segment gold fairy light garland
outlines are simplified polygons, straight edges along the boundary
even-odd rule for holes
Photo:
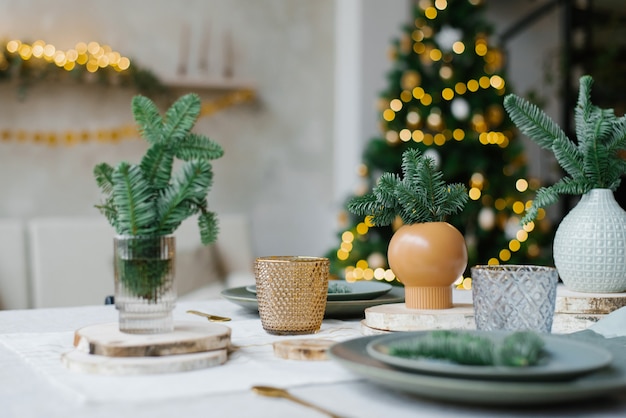
[[[71,72],[77,65],[84,66],[87,71],[93,73],[102,68],[110,67],[119,72],[126,70],[130,67],[130,59],[113,50],[109,45],[100,45],[98,42],[92,41],[88,43],[82,42],[77,43],[75,47],[65,51],[58,49],[53,45],[45,42],[42,40],[38,40],[31,44],[15,39],[9,41],[6,45],[6,50],[11,54],[18,54],[22,61],[27,61],[34,59],[40,59]],[[0,58],[0,68],[9,65],[5,58]]]
[[[41,40],[29,43],[14,39],[7,42],[3,51],[0,55],[0,72],[12,78],[28,77],[26,69],[32,68],[42,73],[49,71],[63,71],[75,73],[79,72],[95,73],[100,70],[112,69],[120,75],[131,69],[130,59],[113,50],[110,46],[93,41],[89,42],[78,42],[73,49],[63,50]],[[93,141],[102,142],[118,142],[122,140],[138,138],[138,133],[134,124],[125,124],[118,127],[93,130],[41,131],[16,130],[6,129],[0,130],[0,141],[34,142],[51,146],[60,145],[71,145]],[[230,107],[253,100],[255,95],[251,89],[240,89],[202,103],[200,117],[207,117]],[[152,83],[161,84],[155,79]]]
[[[134,124],[125,124],[112,128],[92,130],[68,130],[63,132],[53,131],[38,131],[14,130],[6,129],[0,130],[0,140],[4,142],[12,141],[21,142],[32,142],[49,146],[66,145],[70,146],[76,144],[90,142],[94,141],[99,142],[118,142],[124,140],[139,138],[137,130]],[[249,89],[242,89],[221,96],[209,101],[203,101],[201,108],[200,117],[207,117],[233,106],[252,101],[255,96],[254,92]]]

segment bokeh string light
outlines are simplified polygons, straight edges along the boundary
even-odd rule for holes
[[[77,43],[75,47],[64,51],[56,48],[54,45],[47,43],[42,40],[37,40],[31,44],[14,39],[6,43],[6,50],[12,54],[18,54],[23,61],[38,60],[53,64],[68,71],[72,71],[77,65],[84,66],[88,72],[94,73],[100,69],[110,67],[117,71],[124,71],[129,69],[131,63],[129,58],[122,55],[107,45],[100,45],[98,42],[92,41],[88,43],[82,42]],[[9,65],[6,59],[0,62],[0,70]]]
[[[0,78],[13,79],[25,84],[32,82],[29,78],[45,78],[39,75],[35,75],[28,69],[33,68],[43,74],[52,68],[58,71],[74,74],[80,71],[92,74],[111,69],[117,74],[124,75],[131,72],[135,78],[142,74],[142,79],[133,79],[134,85],[141,93],[148,94],[155,92],[163,93],[164,88],[156,78],[147,71],[131,67],[131,60],[109,46],[94,41],[77,43],[74,48],[62,50],[42,40],[36,40],[33,44],[14,39],[7,42],[4,49],[6,53],[0,53]],[[94,130],[32,131],[21,129],[0,129],[0,141],[30,142],[52,146],[61,145],[73,145],[92,141],[103,142],[118,142],[123,140],[140,138],[134,124],[124,124],[119,126]],[[252,101],[256,96],[251,88],[241,88],[202,102],[200,117],[207,117],[233,106]],[[117,83],[112,77],[104,77],[112,83]]]

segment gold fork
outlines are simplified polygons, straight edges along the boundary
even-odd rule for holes
[[[336,414],[321,407],[311,403],[293,395],[286,390],[281,388],[274,387],[268,386],[253,386],[252,389],[254,392],[260,395],[270,397],[275,397],[287,399],[297,403],[304,406],[311,408],[325,414],[331,418],[344,418]]]
[[[187,313],[205,317],[210,321],[213,322],[226,322],[231,321],[231,318],[206,313],[195,310],[188,310]]]

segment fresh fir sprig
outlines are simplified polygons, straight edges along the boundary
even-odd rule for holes
[[[132,112],[141,135],[150,145],[139,165],[121,162],[115,167],[105,163],[98,164],[94,169],[95,180],[105,196],[102,204],[96,206],[120,235],[167,235],[173,233],[186,218],[199,213],[198,224],[202,244],[208,244],[216,240],[218,230],[216,214],[208,210],[207,196],[213,180],[211,161],[224,155],[222,147],[205,136],[190,132],[200,114],[201,100],[196,94],[187,94],[179,99],[161,116],[157,107],[150,99],[139,95],[132,99]],[[172,174],[176,158],[183,162],[176,174]]]
[[[347,207],[353,213],[364,216],[370,215],[372,224],[376,226],[383,226],[391,224],[398,215],[405,224],[445,221],[446,216],[457,213],[463,209],[468,199],[466,187],[459,183],[449,185],[444,182],[442,172],[437,169],[435,161],[431,158],[422,155],[418,149],[407,149],[402,156],[402,164],[403,178],[393,173],[384,173],[370,193],[349,200]]]
[[[513,94],[506,96],[504,100],[504,106],[515,125],[526,135],[541,147],[552,151],[558,163],[567,175],[552,186],[540,188],[522,220],[523,225],[537,218],[539,208],[543,208],[557,202],[560,194],[581,195],[595,188],[605,188],[615,191],[620,183],[621,177],[626,171],[626,160],[624,156],[626,145],[626,116],[616,117],[612,109],[602,109],[592,104],[590,97],[593,80],[589,75],[580,78],[580,87],[575,114],[577,143],[570,140],[557,124],[538,107]]]
[[[328,286],[328,293],[331,294],[343,294],[352,293],[352,290],[347,284],[334,282],[330,282]]]
[[[460,331],[442,330],[428,332],[410,340],[399,341],[389,347],[389,354],[395,356],[406,358],[426,358],[448,360],[459,364],[483,366],[496,366],[525,367],[537,364],[543,354],[544,343],[540,336],[535,333],[528,331],[515,332],[502,339],[498,339],[485,335],[478,335]]]

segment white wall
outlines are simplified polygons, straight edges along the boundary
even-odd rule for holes
[[[336,5],[336,40],[335,133],[335,195],[338,211],[348,195],[352,195],[358,184],[357,168],[361,162],[361,156],[364,145],[372,138],[379,135],[379,112],[377,102],[380,93],[387,85],[386,75],[392,64],[389,55],[392,40],[400,35],[401,27],[412,15],[411,2],[407,0],[382,1],[374,0],[337,0]]]
[[[109,45],[134,59],[136,63],[163,76],[174,76],[177,68],[182,24],[191,26],[191,51],[190,72],[197,73],[197,49],[203,36],[203,27],[211,25],[211,71],[221,59],[219,40],[226,30],[232,31],[236,56],[235,75],[256,83],[259,100],[256,104],[232,108],[199,121],[197,130],[210,136],[225,147],[225,156],[215,163],[215,184],[209,196],[211,207],[218,212],[242,212],[251,216],[255,254],[319,254],[326,250],[334,233],[335,210],[332,199],[333,173],[334,3],[330,0],[312,1],[304,0],[177,0],[98,1],[94,0],[5,0],[0,3],[0,38],[30,41],[42,39],[64,49],[71,48],[78,41],[95,40]],[[99,193],[93,180],[92,169],[97,162],[138,161],[146,146],[138,140],[116,144],[95,142],[68,147],[6,141],[0,142],[0,217],[27,219],[44,215],[64,216],[85,215],[100,216],[93,206],[99,199]],[[30,88],[24,101],[17,100],[15,86],[0,84],[0,131],[36,130],[53,131],[109,129],[131,121],[130,102],[133,92],[116,88],[44,84]],[[200,92],[206,99],[210,93]]]
[[[533,90],[546,100],[544,109],[557,123],[562,124],[560,94],[560,73],[559,66],[561,57],[562,11],[560,6],[551,9],[527,26],[504,45],[508,55],[507,68],[507,81],[516,94],[523,96]],[[546,2],[492,1],[488,1],[487,17],[494,26],[496,34],[501,34]],[[524,137],[530,174],[543,180],[547,183],[555,181],[560,174],[551,153],[541,149],[533,142]],[[546,77],[551,77],[553,81],[547,81]]]

